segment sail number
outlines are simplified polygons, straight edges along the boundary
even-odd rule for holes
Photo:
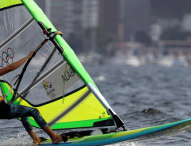
[[[68,81],[75,75],[75,71],[71,68],[69,70],[68,69],[64,75],[62,75],[62,79],[66,81]]]

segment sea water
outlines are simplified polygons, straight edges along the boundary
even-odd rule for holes
[[[173,122],[185,119],[191,118],[191,67],[168,67],[154,66],[131,67],[121,64],[103,64],[101,65],[86,65],[85,67],[96,83],[103,95],[116,112],[123,120],[127,129],[130,130]],[[5,145],[16,145],[14,146],[26,145],[32,141],[23,127],[20,121],[16,120],[0,120],[0,146]],[[191,145],[191,133],[188,131],[171,136],[167,135],[161,137],[147,138],[138,141],[134,140],[112,145],[119,146],[142,146],[165,145]],[[38,136],[43,136],[48,137],[42,130],[36,129],[35,130]]]

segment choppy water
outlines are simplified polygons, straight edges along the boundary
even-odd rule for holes
[[[124,121],[127,129],[129,130],[167,123],[180,120],[185,119],[191,118],[191,67],[173,67],[169,68],[156,66],[148,66],[135,68],[122,65],[103,64],[105,65],[100,65],[86,66],[87,70],[94,80],[100,89],[102,93],[113,108],[120,116]],[[20,122],[16,120],[0,120],[0,145],[20,145],[26,142],[31,141]],[[191,133],[189,131],[182,133],[180,133],[174,136],[160,137],[156,137],[152,139],[146,139],[141,141],[129,142],[122,143],[117,145],[126,146],[131,146],[174,145],[191,145]],[[38,136],[46,135],[41,131],[37,130]],[[18,140],[19,137],[22,141]]]

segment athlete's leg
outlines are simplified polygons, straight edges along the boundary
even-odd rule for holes
[[[21,118],[21,121],[23,125],[35,144],[39,145],[39,144],[41,140],[35,133],[32,129],[32,128],[28,120],[29,115],[30,116],[33,117],[42,129],[44,129],[47,125],[43,118],[40,115],[40,114],[37,109],[32,108],[23,106],[15,105],[10,105],[10,109],[9,116],[10,119],[15,118]]]
[[[29,122],[28,117],[21,117],[21,121],[26,130],[30,136],[33,140],[34,143],[38,145],[39,145],[39,144],[41,140],[40,139],[35,133],[32,129],[32,127]]]
[[[33,117],[39,126],[43,129],[47,126],[48,126],[48,125],[44,119],[42,117],[40,113],[37,109],[29,107],[17,105],[10,105],[10,109],[9,116],[10,119],[14,118],[18,118],[21,117],[22,122],[24,126],[27,131],[32,130],[32,128],[30,124],[29,123],[28,119],[25,117]]]
[[[14,118],[18,118],[21,117],[22,122],[26,130],[29,134],[33,140],[35,144],[39,144],[40,142],[40,138],[38,138],[32,129],[32,128],[29,122],[27,117],[31,116],[32,117],[34,118],[37,123],[50,137],[53,143],[57,143],[61,141],[62,141],[62,137],[59,135],[53,132],[45,121],[42,117],[40,113],[37,109],[29,107],[16,105],[11,105],[10,108],[9,117],[10,119]]]

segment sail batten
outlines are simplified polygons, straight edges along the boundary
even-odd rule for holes
[[[0,44],[0,51],[1,49],[2,48],[9,43],[21,33],[30,25],[34,22],[34,19],[32,18],[30,19],[28,20],[30,21],[28,21],[24,24],[10,36]]]
[[[58,63],[49,70],[43,74],[39,77],[27,87],[20,92],[19,94],[23,96],[24,95],[28,92],[33,88],[45,78],[57,69],[58,69],[62,64],[63,66],[64,60],[60,60]]]
[[[46,60],[44,64],[33,80],[31,84],[22,91],[21,90],[20,96],[21,94],[24,99],[25,97],[26,96],[28,91],[38,82],[41,80],[39,79],[38,79],[39,77],[46,67],[48,63],[51,59],[56,51],[56,47],[51,53],[50,55]],[[39,80],[37,81],[36,82],[37,79]]]

